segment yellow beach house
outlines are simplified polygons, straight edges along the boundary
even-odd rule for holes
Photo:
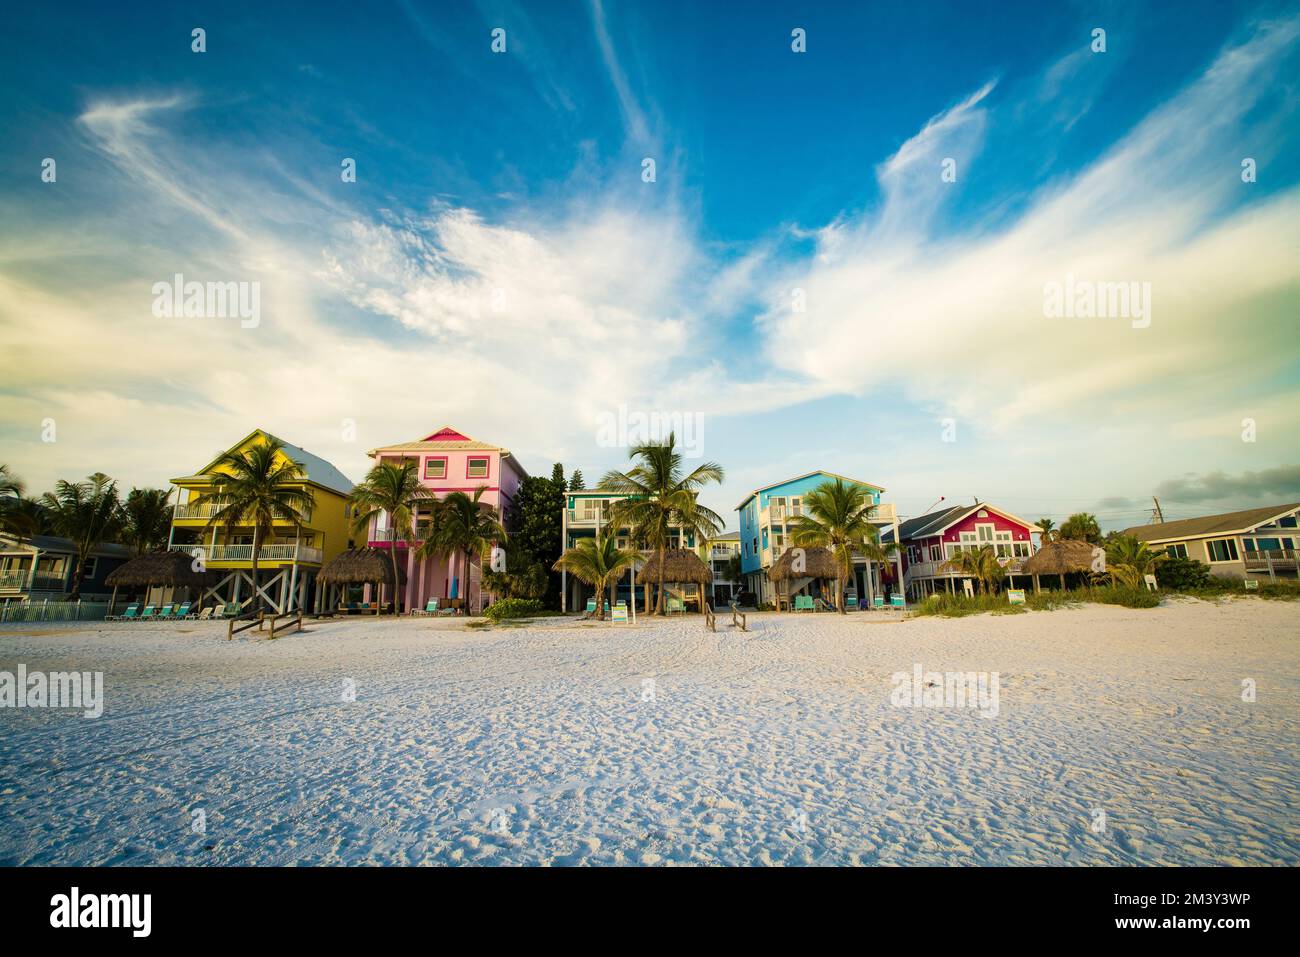
[[[259,590],[266,606],[278,613],[312,606],[316,576],[323,564],[349,547],[348,497],[354,485],[330,462],[257,428],[227,451],[241,452],[276,440],[282,444],[281,456],[298,464],[304,473],[300,487],[311,495],[312,503],[305,511],[303,527],[297,528],[290,522],[277,522],[272,535],[260,548],[258,582],[252,578],[253,528],[209,526],[210,519],[222,507],[214,504],[193,504],[201,496],[213,491],[212,474],[226,471],[219,455],[194,474],[170,480],[178,489],[168,548],[201,557],[211,575],[202,593],[202,604],[234,602],[246,608]]]

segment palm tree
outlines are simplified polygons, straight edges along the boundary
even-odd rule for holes
[[[7,465],[0,463],[0,497],[7,497],[19,498],[24,494],[24,483],[13,474]]]
[[[850,574],[854,553],[865,553],[867,545],[874,546],[868,561],[887,560],[888,552],[879,545],[877,528],[870,521],[876,507],[869,490],[863,486],[837,479],[823,483],[803,495],[803,513],[791,521],[793,544],[800,547],[827,547],[837,562],[837,602],[839,612],[845,613],[844,598],[846,582]]]
[[[394,582],[393,609],[395,614],[400,613],[398,605],[399,579],[396,557],[397,541],[414,542],[414,511],[418,503],[429,498],[431,493],[419,480],[417,465],[413,460],[403,459],[397,463],[381,461],[374,465],[362,483],[354,487],[349,499],[353,509],[352,533],[357,536],[365,532],[372,520],[387,513],[392,534],[389,550]]]
[[[7,497],[0,500],[0,529],[15,536],[18,545],[22,545],[37,535],[47,533],[50,529],[49,515],[41,500],[28,497]]]
[[[469,597],[470,564],[472,556],[477,555],[481,561],[489,555],[493,546],[507,539],[506,530],[495,517],[491,506],[480,501],[487,487],[480,485],[471,497],[460,491],[451,492],[437,504],[425,538],[416,551],[417,558],[450,556],[458,552],[463,556],[465,606],[468,611]]]
[[[969,548],[958,550],[941,566],[941,570],[945,570],[976,580],[980,593],[992,593],[996,585],[1005,575],[1005,569],[998,560],[993,546],[986,545],[978,549]]]
[[[599,620],[605,620],[605,590],[620,578],[641,556],[633,549],[618,549],[616,537],[599,532],[595,538],[584,538],[563,554],[553,567],[558,571],[566,571],[585,583],[594,586],[595,590]]]
[[[1084,541],[1094,544],[1101,544],[1101,534],[1098,522],[1094,514],[1083,512],[1070,515],[1062,525],[1057,537],[1061,539]]]
[[[1057,535],[1056,524],[1051,518],[1044,517],[1039,519],[1036,524],[1039,526],[1041,534],[1040,536],[1041,544],[1046,544],[1053,540]]]
[[[258,588],[259,558],[265,539],[273,533],[275,522],[290,523],[299,530],[305,520],[304,512],[312,506],[312,496],[302,485],[306,477],[303,467],[283,454],[283,444],[276,438],[244,450],[221,453],[207,477],[214,488],[192,500],[194,505],[212,504],[219,507],[207,523],[208,527],[224,526],[228,540],[236,527],[253,527],[251,562],[255,609],[262,608],[262,595]]]
[[[671,432],[665,441],[644,443],[630,449],[629,458],[641,461],[627,473],[616,470],[607,471],[598,487],[623,497],[611,506],[604,532],[613,535],[621,528],[628,527],[633,541],[655,549],[658,556],[658,591],[655,614],[665,614],[665,554],[675,527],[683,538],[692,533],[698,542],[717,534],[724,525],[723,517],[697,502],[698,491],[708,483],[724,481],[722,466],[708,461],[683,475],[683,455],[676,450],[675,435]]]
[[[166,545],[171,518],[170,490],[132,488],[121,508],[120,524],[122,528],[122,543],[130,547],[134,556],[140,556]]]
[[[94,473],[84,482],[72,483],[59,479],[53,492],[44,493],[41,502],[48,514],[51,526],[58,534],[71,540],[78,551],[70,598],[78,601],[85,564],[91,552],[104,542],[110,540],[119,530],[120,513],[116,484],[104,473]]]
[[[1136,589],[1141,588],[1148,574],[1154,575],[1158,567],[1170,558],[1164,549],[1154,550],[1146,542],[1142,542],[1131,536],[1117,536],[1107,546],[1107,568],[1113,580],[1126,587]]]

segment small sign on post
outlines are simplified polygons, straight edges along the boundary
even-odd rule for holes
[[[974,590],[973,581],[970,579],[963,579],[963,587],[964,593],[967,598],[974,598]]]
[[[1149,592],[1158,590],[1158,582],[1156,576],[1153,574],[1144,574],[1144,581]]]
[[[1259,581],[1255,579],[1244,579],[1244,586],[1246,590],[1258,590],[1259,585]]]
[[[1007,592],[1009,603],[1013,605],[1022,605],[1026,603],[1025,591],[1022,589],[1008,589]]]

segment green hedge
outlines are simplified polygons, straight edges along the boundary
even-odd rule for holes
[[[544,609],[543,601],[539,599],[507,598],[495,602],[485,610],[484,616],[494,621],[517,618],[534,617],[538,616]]]

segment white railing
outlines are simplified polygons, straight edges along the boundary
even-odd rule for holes
[[[172,550],[192,555],[201,550],[204,562],[252,562],[252,544],[240,545],[210,545],[195,543],[187,545],[173,545]],[[262,546],[259,552],[259,562],[291,561],[296,560],[309,563],[320,563],[323,559],[323,553],[320,548],[291,544],[271,544]]]
[[[608,516],[608,509],[601,508],[592,510],[582,509],[568,509],[568,525],[592,526],[605,524]]]
[[[29,571],[7,573],[0,576],[0,589],[11,590],[61,591],[64,587],[64,574],[37,573],[33,579]]]
[[[181,504],[176,507],[174,519],[197,519],[208,520],[215,516],[224,506],[213,503],[200,504],[202,505]],[[312,508],[307,508],[301,512],[304,523],[310,521],[312,517]],[[283,524],[292,524],[285,521]]]

